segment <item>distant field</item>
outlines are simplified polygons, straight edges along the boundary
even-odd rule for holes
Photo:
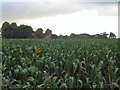
[[[118,48],[118,40],[114,39],[113,40],[107,39],[62,39],[50,40],[28,39],[3,39],[2,42],[2,64],[3,82],[2,80],[3,85],[2,86],[3,90],[8,90],[8,89],[12,90],[17,89],[23,89],[35,90],[41,88],[109,88],[107,89],[114,88],[119,88],[120,90],[120,57],[119,59],[120,53],[120,48]]]

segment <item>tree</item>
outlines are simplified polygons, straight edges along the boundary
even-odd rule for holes
[[[9,38],[10,36],[10,24],[8,22],[4,22],[2,25],[2,29],[1,27],[2,33],[1,32],[2,36],[2,37]]]
[[[14,22],[10,24],[8,22],[4,22],[1,29],[2,29],[2,37],[9,38],[29,38],[33,36],[33,30],[31,26],[24,25],[16,26],[18,25]]]
[[[17,30],[17,24],[14,22],[10,24],[10,37],[12,38],[16,38]]]
[[[86,33],[82,33],[84,34],[79,34],[79,37],[82,38],[91,38],[91,35],[90,35]]]
[[[70,36],[72,38],[76,37],[75,33],[71,33]]]
[[[17,24],[14,22],[12,22],[11,25],[12,28],[17,28]]]
[[[45,36],[47,36],[51,34],[52,34],[52,30],[48,29],[45,31]]]
[[[99,34],[95,34],[95,38],[101,38],[101,35]]]
[[[107,35],[110,35],[105,32],[104,32],[100,34],[101,36],[101,38],[107,38]]]
[[[43,29],[42,28],[38,28],[35,33],[34,36],[38,38],[43,38],[44,36]]]
[[[68,35],[64,35],[63,37],[64,39],[68,39],[70,37]]]
[[[24,25],[20,25],[17,29],[16,37],[17,36],[16,38],[29,38],[33,37],[33,34],[34,32],[31,26]]]
[[[109,38],[116,38],[116,35],[114,33],[110,32]]]
[[[61,34],[57,37],[62,39],[63,37],[63,35]]]
[[[52,39],[57,39],[59,37],[55,34],[52,34]]]
[[[2,37],[9,38],[15,38],[15,32],[17,28],[17,24],[14,22],[10,24],[8,22],[4,22],[2,26]]]
[[[52,30],[48,29],[45,31],[45,38],[51,38],[52,34]]]

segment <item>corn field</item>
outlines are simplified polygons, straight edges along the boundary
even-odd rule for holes
[[[66,89],[68,88],[70,89],[75,88],[77,89],[88,88],[92,90],[95,88],[116,89],[120,89],[120,44],[118,40],[116,39],[107,39],[103,40],[99,39],[61,39],[53,40],[27,39],[3,39],[2,42],[2,89],[5,90],[53,90],[57,88],[62,88]]]

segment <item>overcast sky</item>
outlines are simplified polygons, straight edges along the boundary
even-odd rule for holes
[[[19,25],[21,24],[25,24],[29,25],[33,27],[34,31],[38,28],[43,28],[44,32],[47,28],[52,29],[53,33],[67,35],[65,34],[69,35],[71,33],[75,33],[77,34],[82,33],[86,33],[93,34],[105,32],[114,32],[117,36],[118,34],[118,0],[75,0],[44,0],[44,3],[43,0],[5,0],[3,1],[2,2],[2,20],[0,20],[0,23],[3,23],[5,21],[11,22],[15,22]],[[0,6],[1,8],[1,3]]]

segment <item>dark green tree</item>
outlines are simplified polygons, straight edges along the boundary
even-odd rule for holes
[[[24,25],[20,25],[19,27],[18,25],[16,36],[16,38],[29,38],[33,37],[33,34],[34,32],[31,26]]]
[[[52,30],[48,29],[45,31],[45,36],[51,35],[52,34]]]
[[[52,39],[57,39],[59,37],[55,34],[52,34]]]
[[[90,35],[86,33],[82,33],[84,34],[79,34],[79,37],[82,38],[91,38],[91,35]]]
[[[8,22],[4,22],[2,25],[1,32],[2,30],[1,35],[2,33],[2,37],[7,38],[11,37],[10,36],[10,24]]]
[[[10,24],[10,37],[12,38],[16,38],[17,28],[17,24],[14,22]]]
[[[104,32],[100,34],[101,36],[101,38],[107,38],[108,35],[110,35],[105,32]]]
[[[44,36],[43,29],[42,28],[38,28],[34,34],[35,37],[39,38],[43,38]]]
[[[114,33],[110,32],[109,38],[116,38],[116,35]]]
[[[75,33],[71,33],[70,36],[72,38],[76,37]]]

